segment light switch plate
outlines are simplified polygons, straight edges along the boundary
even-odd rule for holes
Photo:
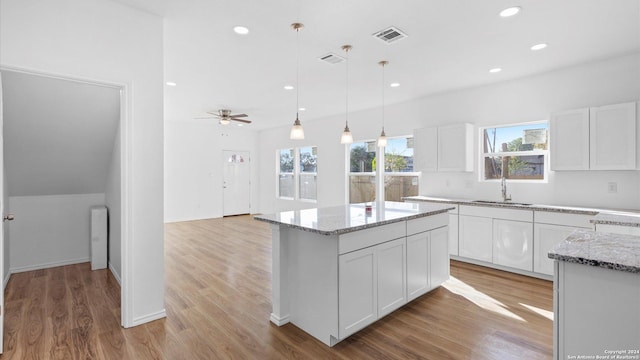
[[[608,193],[617,193],[617,182],[609,182],[608,185]]]

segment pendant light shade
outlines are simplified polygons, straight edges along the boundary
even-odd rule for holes
[[[348,52],[352,49],[352,45],[343,45],[342,48],[346,54],[346,93],[345,100],[346,98],[345,105],[345,127],[341,137],[341,144],[349,144],[353,143],[353,137],[350,131],[348,124],[348,106],[349,84],[349,63]]]
[[[296,32],[296,95],[296,109],[299,109],[299,42],[298,38],[299,30],[305,26],[300,23],[294,23],[290,25]],[[295,140],[300,140],[304,139],[304,132],[300,121],[298,116],[298,112],[296,110],[296,118],[290,132],[290,139]]]
[[[290,132],[290,139],[296,140],[300,140],[304,139],[304,131],[298,118],[298,112],[296,115],[296,120],[295,120]]]
[[[387,139],[384,128],[385,108],[384,110],[385,104],[385,96],[384,98],[385,92],[385,84],[384,69],[385,67],[388,63],[388,61],[383,60],[378,63],[382,68],[382,130],[377,142],[377,146],[380,147],[385,147],[387,144]]]

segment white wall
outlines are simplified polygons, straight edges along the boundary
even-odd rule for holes
[[[453,123],[468,122],[480,126],[496,125],[548,119],[551,112],[569,109],[640,100],[640,53],[577,66],[522,79],[432,96],[401,104],[386,106],[385,128],[388,136],[408,135],[416,128]],[[343,115],[303,123],[306,139],[298,142],[288,140],[288,126],[260,132],[260,172],[261,176],[260,195],[260,211],[265,213],[314,206],[315,204],[279,200],[275,198],[276,149],[291,146],[318,145],[318,206],[340,205],[345,202],[345,151],[339,140],[344,122]],[[640,171],[594,171],[590,172],[551,172],[547,184],[508,184],[514,201],[537,203],[640,210]],[[480,199],[497,199],[501,196],[499,183],[480,182],[478,174],[474,173],[424,173],[421,178],[420,193],[426,195]],[[375,139],[379,134],[381,123],[381,109],[373,109],[350,114],[349,124],[356,141]],[[607,182],[618,182],[618,194],[607,193]]]
[[[108,266],[119,283],[121,283],[122,272],[121,265],[121,255],[122,243],[121,232],[122,228],[121,219],[122,214],[121,187],[120,180],[121,182],[121,143],[120,139],[121,135],[120,127],[118,127],[113,145],[113,150],[106,183],[105,198],[105,203],[108,209],[109,217],[109,231]]]
[[[222,154],[223,150],[248,150],[252,159],[251,168],[251,212],[256,214],[258,199],[259,169],[257,159],[258,145],[257,134],[246,127],[240,128],[230,125],[224,126],[220,125],[214,120],[187,120],[183,121],[165,121],[165,221],[170,222],[223,217],[223,158]]]
[[[164,300],[163,201],[163,75],[162,18],[106,0],[61,0],[57,1],[23,0],[1,0],[0,5],[0,41],[2,45],[0,65],[102,82],[126,85],[124,120],[127,127],[123,132],[123,146],[130,152],[123,154],[125,173],[123,231],[123,320],[124,326],[132,326],[165,316]]]
[[[81,195],[25,196],[9,197],[12,211],[17,215],[10,228],[9,237],[11,241],[11,266],[10,271],[14,273],[89,261],[90,253],[90,207],[104,204],[104,194],[85,194]]]
[[[3,239],[4,243],[3,254],[3,269],[4,279],[0,279],[3,283],[3,290],[7,284],[11,274],[10,269],[10,238],[10,232],[11,222],[7,221],[8,222],[4,222],[3,233],[4,237]],[[4,178],[3,181],[3,198],[4,212],[8,214],[11,213],[8,194],[8,185],[7,177],[6,173],[3,173]]]

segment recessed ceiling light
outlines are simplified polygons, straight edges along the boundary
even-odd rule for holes
[[[235,26],[233,29],[235,33],[242,35],[245,35],[249,33],[249,29],[243,26]]]
[[[533,45],[530,49],[534,51],[542,50],[548,46],[546,43],[541,43],[539,44]]]
[[[166,85],[169,86],[176,86],[178,85],[174,82],[166,82]]]
[[[509,17],[513,16],[517,14],[521,11],[521,7],[517,6],[513,7],[507,8],[501,11],[500,14],[501,17]]]
[[[306,111],[306,108],[302,107],[301,107],[297,110],[302,111]]]
[[[502,69],[500,68],[493,68],[488,71],[491,73],[497,73],[502,71]]]
[[[293,90],[294,88],[294,86],[290,85],[285,85],[284,88],[286,90]]]
[[[393,88],[401,86],[400,85],[400,83],[394,82],[395,83],[391,83],[390,86],[391,87]]]

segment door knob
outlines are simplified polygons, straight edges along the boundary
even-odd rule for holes
[[[6,221],[11,221],[15,219],[14,214],[7,214],[3,216],[3,222]]]

